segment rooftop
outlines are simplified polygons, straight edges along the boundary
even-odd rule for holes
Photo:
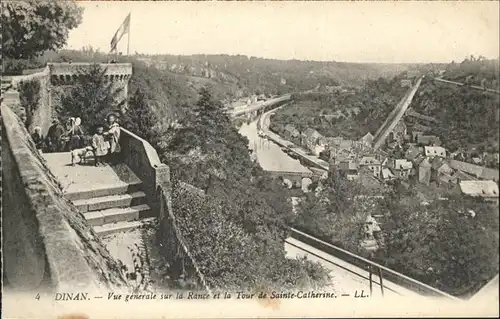
[[[460,188],[463,193],[472,196],[480,196],[486,198],[498,198],[499,194],[499,191],[497,183],[490,181],[460,181]]]

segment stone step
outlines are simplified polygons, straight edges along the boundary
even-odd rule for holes
[[[97,211],[83,213],[88,223],[92,226],[101,226],[105,224],[118,223],[116,222],[132,221],[144,218],[152,217],[152,211],[149,205],[145,204],[124,208],[114,208]]]
[[[130,193],[118,195],[114,195],[98,197],[89,199],[77,200],[73,201],[73,203],[82,213],[101,210],[112,208],[128,207],[147,203],[146,202],[146,196],[144,192],[140,191],[138,192]]]
[[[92,187],[76,189],[71,189],[70,191],[66,192],[64,196],[68,199],[72,201],[82,200],[114,195],[120,195],[128,193],[132,193],[140,191],[142,188],[142,184],[141,180],[136,182],[122,183],[118,183],[106,185],[100,185]]]
[[[154,217],[147,218],[135,221],[124,221],[118,222],[111,224],[106,224],[99,226],[94,226],[93,228],[97,235],[102,236],[113,234],[113,233],[126,232],[152,222],[156,220],[155,216]]]

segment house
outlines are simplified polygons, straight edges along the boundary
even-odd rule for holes
[[[446,158],[446,149],[442,147],[438,146],[425,146],[424,148],[424,152],[425,156],[430,157],[436,157]]]
[[[394,159],[390,161],[390,166],[394,175],[399,178],[407,178],[410,174],[411,170],[413,167],[413,163],[405,159]]]
[[[453,174],[454,171],[445,160],[439,157],[434,157],[431,163],[433,169],[439,174],[449,174],[449,175]]]
[[[369,132],[363,136],[359,141],[364,144],[368,146],[370,146],[372,145],[374,140],[374,136]]]
[[[395,179],[395,175],[393,174],[389,168],[384,168],[386,167],[382,168],[381,175],[382,179],[388,181],[386,180],[391,180]]]
[[[358,164],[362,167],[367,167],[372,173],[375,177],[380,177],[381,172],[382,168],[380,161],[375,158],[376,157],[370,156],[366,156],[362,157]]]
[[[455,184],[459,184],[462,181],[478,180],[476,178],[466,173],[457,170],[453,175],[452,173],[453,181]]]
[[[408,160],[413,161],[421,154],[423,153],[423,152],[422,148],[419,147],[414,145],[410,145],[410,147],[406,150],[405,154],[405,158]]]
[[[341,172],[345,173],[348,180],[354,180],[359,178],[359,173],[357,164],[353,161],[349,160],[345,161],[343,161],[339,163],[338,168]]]
[[[461,181],[459,184],[461,190],[463,194],[475,197],[481,197],[488,201],[494,201],[498,202],[499,195],[499,191],[498,184],[493,181]]]
[[[300,136],[300,132],[292,125],[291,124],[287,124],[284,129],[285,131],[285,133],[288,138],[293,138],[291,139],[297,138]]]
[[[499,170],[484,167],[456,160],[450,160],[450,167],[456,170],[464,172],[473,176],[479,179],[486,180],[492,180],[498,183],[499,177]]]
[[[407,134],[407,128],[406,124],[404,120],[400,120],[389,134],[388,138],[387,139],[387,144],[388,144],[395,142],[401,143],[404,141]]]
[[[433,135],[417,135],[416,140],[416,141],[418,145],[427,146],[437,146],[441,145],[441,142],[439,138]]]
[[[431,178],[431,172],[432,166],[428,158],[424,158],[421,162],[418,167],[418,181],[423,184],[428,185],[430,184]]]
[[[307,128],[303,133],[302,131],[302,142],[309,150],[313,151],[315,148],[315,146],[320,144],[320,140],[322,140],[323,136],[318,132],[315,130],[311,128]]]

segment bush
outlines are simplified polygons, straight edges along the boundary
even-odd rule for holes
[[[41,85],[39,80],[34,79],[30,80],[21,82],[19,89],[21,106],[24,108],[25,112],[26,119],[25,124],[26,128],[29,128],[32,122],[33,116],[39,104],[41,96],[40,91]]]

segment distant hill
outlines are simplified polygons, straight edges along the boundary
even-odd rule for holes
[[[412,64],[379,64],[307,61],[291,60],[279,60],[250,57],[239,55],[234,56],[226,55],[193,55],[189,56],[159,55],[151,56],[139,55],[138,59],[148,64],[153,65],[160,69],[175,73],[212,79],[220,83],[233,85],[240,90],[239,95],[258,94],[262,93],[271,94],[279,94],[309,90],[319,85],[335,86],[339,85],[351,87],[361,85],[364,81],[381,77],[391,77],[404,71],[417,66]]]

